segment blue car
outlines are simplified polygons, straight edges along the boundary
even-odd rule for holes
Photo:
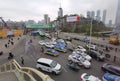
[[[44,52],[44,54],[46,54],[54,56],[58,56],[60,54],[58,52],[53,49],[46,49]]]
[[[57,42],[57,43],[54,48],[55,50],[63,52],[67,52],[66,45],[66,43],[62,42]]]
[[[103,77],[103,81],[120,81],[120,76],[114,75],[109,73],[105,73]]]
[[[76,66],[76,63],[68,63],[67,66],[73,70],[76,71],[80,70],[80,68],[77,64]]]
[[[58,51],[66,53],[67,51],[67,49],[65,48],[60,47],[60,48],[55,47],[54,49]]]

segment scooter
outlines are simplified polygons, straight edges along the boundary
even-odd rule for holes
[[[11,53],[9,53],[8,60],[15,58],[13,57],[15,56]]]

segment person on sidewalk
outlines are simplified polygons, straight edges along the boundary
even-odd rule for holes
[[[24,60],[22,55],[21,58],[21,64],[24,65]]]
[[[44,50],[44,47],[41,47],[41,51],[43,54]]]
[[[11,45],[14,45],[14,43],[15,42],[11,41]]]
[[[7,44],[5,44],[5,48],[9,47],[7,45]]]

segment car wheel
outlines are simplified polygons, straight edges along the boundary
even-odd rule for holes
[[[57,73],[53,71],[52,74],[57,75]]]
[[[41,68],[39,67],[36,68],[39,70],[41,70]]]
[[[101,59],[97,58],[97,62],[98,61]]]

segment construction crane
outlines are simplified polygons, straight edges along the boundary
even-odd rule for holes
[[[3,19],[1,16],[0,18],[4,25],[4,28],[9,29],[11,28],[7,25],[7,24]]]

